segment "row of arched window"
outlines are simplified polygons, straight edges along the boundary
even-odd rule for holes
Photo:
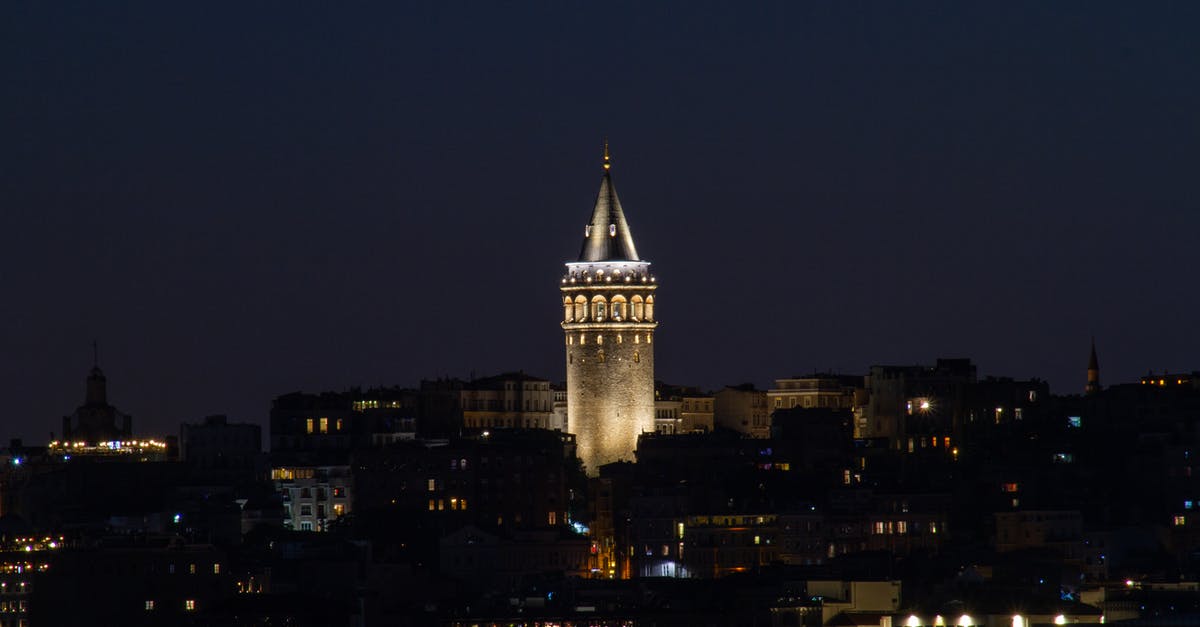
[[[654,296],[648,296],[644,298],[640,295],[634,295],[628,300],[622,295],[615,295],[609,300],[602,295],[593,296],[590,303],[584,295],[578,295],[573,299],[568,296],[563,298],[564,322],[583,322],[587,321],[602,322],[608,319],[615,321],[631,320],[636,321],[654,321]]]

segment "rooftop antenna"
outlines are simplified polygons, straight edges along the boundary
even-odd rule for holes
[[[610,159],[609,144],[607,135],[605,135],[603,142],[603,167],[605,171],[609,170],[611,166]]]

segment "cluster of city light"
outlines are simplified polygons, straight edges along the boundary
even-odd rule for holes
[[[63,536],[49,536],[37,537],[31,536],[29,537],[19,537],[11,539],[5,548],[8,550],[21,551],[28,553],[51,550],[55,550],[63,546]]]
[[[51,450],[60,450],[64,452],[75,452],[79,453],[100,452],[134,453],[149,449],[156,450],[164,450],[168,447],[164,441],[151,440],[131,440],[123,441],[119,440],[91,443],[84,441],[69,442],[53,441],[48,445]]]
[[[30,562],[6,562],[0,564],[0,574],[22,574],[28,572],[44,572],[48,570],[49,566],[47,563],[43,562],[35,564]]]
[[[903,627],[924,627],[928,625],[935,627],[949,627],[950,625],[942,615],[936,615],[933,619],[932,623],[928,623],[915,614],[908,616]],[[963,613],[953,622],[952,627],[974,627],[981,624],[968,614]],[[1018,614],[1011,617],[1011,627],[1027,627],[1031,624],[1027,618]],[[1064,625],[1069,622],[1064,614],[1058,614],[1053,619],[1054,625]]]

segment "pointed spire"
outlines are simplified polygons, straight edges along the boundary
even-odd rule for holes
[[[1085,394],[1091,395],[1100,391],[1101,387],[1099,373],[1099,365],[1095,345],[1094,335],[1091,341],[1091,348],[1089,361],[1087,369],[1087,382],[1085,386]]]
[[[607,137],[605,137],[603,156],[603,177],[590,222],[585,228],[585,237],[578,260],[582,262],[609,261],[639,261],[633,238],[611,179],[611,157]]]
[[[98,343],[93,340],[93,367],[90,371],[86,381],[86,387],[85,404],[90,405],[107,405],[106,388],[106,379],[102,371],[98,365]]]

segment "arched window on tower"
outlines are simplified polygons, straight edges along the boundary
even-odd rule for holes
[[[599,362],[604,363],[605,361],[605,353],[603,349],[599,349],[597,354],[598,360]]]
[[[592,300],[592,319],[597,322],[600,322],[604,321],[606,314],[606,299],[601,295],[595,295]]]
[[[645,301],[644,310],[644,314],[645,320],[650,321],[654,320],[654,296],[648,296]]]
[[[573,322],[574,318],[574,306],[570,297],[564,297],[563,303],[564,311],[564,322]]]
[[[621,295],[615,295],[612,299],[610,307],[613,320],[619,321],[627,318],[627,305],[625,297]]]
[[[575,298],[574,311],[574,321],[581,322],[586,319],[587,311],[587,301],[585,297],[580,295]]]
[[[630,300],[630,315],[632,320],[639,321],[644,317],[643,297],[639,295],[633,295]]]

